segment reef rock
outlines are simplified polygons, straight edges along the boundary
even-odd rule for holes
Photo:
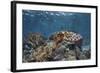
[[[86,51],[82,51],[81,46],[82,48],[82,43],[83,37],[79,34],[72,32],[64,31],[60,31],[62,32],[56,32],[54,33],[47,39],[42,35],[39,33],[32,33],[28,35],[30,36],[28,36],[26,41],[23,44],[23,62],[38,62],[53,61],[65,61],[76,60],[80,60],[89,59],[91,54],[90,55],[90,50]]]
[[[33,54],[37,47],[43,45],[47,44],[45,43],[46,39],[46,38],[39,33],[30,33],[28,37],[25,39],[24,38],[23,45],[23,62],[26,62],[33,61]]]

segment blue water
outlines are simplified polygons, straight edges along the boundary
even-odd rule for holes
[[[59,31],[71,31],[76,32],[82,35],[83,37],[83,45],[90,45],[90,43],[91,39],[90,41],[91,36],[90,38],[91,32],[90,34],[91,30],[91,14],[89,13],[85,13],[69,12],[53,11],[44,11],[28,10],[24,10],[22,11],[23,15],[22,14],[23,18],[23,37],[27,36],[30,32],[38,32],[42,34],[47,37],[48,37],[53,33]]]

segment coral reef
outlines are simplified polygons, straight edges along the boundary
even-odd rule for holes
[[[51,35],[48,39],[39,33],[30,33],[28,37],[23,42],[23,60],[24,64],[26,62],[38,62],[53,61],[64,61],[77,60],[81,60],[90,59],[91,54],[91,50],[90,49],[86,50],[83,51],[82,49],[82,45],[83,37],[79,34],[72,32],[64,31],[60,31],[62,32],[56,32]]]
[[[33,56],[34,51],[40,46],[43,45],[47,44],[45,43],[46,39],[46,38],[39,33],[30,33],[28,37],[27,38],[23,40],[23,62],[29,62],[34,61]]]

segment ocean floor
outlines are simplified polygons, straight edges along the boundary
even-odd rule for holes
[[[56,32],[52,34],[48,38],[43,35],[40,33],[31,33],[26,37],[28,38],[23,38],[23,58],[22,56],[23,63],[36,62],[40,62],[55,61],[65,61],[80,60],[86,60],[91,58],[91,49],[89,45],[84,46],[82,45],[84,38],[83,40],[84,36],[83,38],[80,34],[72,32],[66,31],[59,31],[61,32]]]

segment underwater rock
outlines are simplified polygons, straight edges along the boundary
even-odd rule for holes
[[[79,57],[80,60],[86,60],[88,58],[84,55],[86,54],[81,53]]]
[[[34,59],[38,62],[42,62],[47,60],[50,55],[52,54],[52,47],[46,46],[41,46],[38,48],[37,49],[33,54]]]
[[[46,41],[47,44],[45,45],[39,46],[35,51],[33,54],[34,59],[38,62],[41,62],[50,60],[51,58],[52,53],[56,46],[54,41]]]
[[[23,62],[38,62],[53,61],[63,61],[76,60],[80,60],[89,59],[91,55],[91,51],[89,50],[86,51],[86,50],[83,51],[81,50],[82,42],[83,39],[81,35],[73,32],[63,31],[59,32],[57,32],[53,33],[47,40],[45,37],[39,33],[33,33],[29,34],[29,37],[28,35],[27,39],[23,44]]]
[[[23,62],[27,62],[32,59],[32,54],[34,49],[33,49],[31,44],[24,42],[23,45]]]
[[[75,46],[75,47],[76,59],[79,60],[80,58],[81,51],[79,47],[77,46]]]
[[[86,49],[88,50],[80,51],[78,49],[78,52],[76,52],[78,59],[79,60],[83,60],[90,59],[91,55],[91,53],[90,49]]]
[[[66,60],[76,60],[77,59],[76,56],[76,52],[73,50],[68,50],[67,52],[66,50],[65,56]]]
[[[66,48],[64,45],[59,46],[57,49],[56,47],[52,54],[52,59],[56,61],[59,60],[63,60],[64,56],[64,55]]]
[[[86,59],[90,59],[91,57],[91,50],[89,48],[88,50],[84,50],[83,53],[86,57]]]
[[[23,41],[23,58],[24,60],[22,61],[26,62],[33,61],[33,54],[37,47],[43,45],[47,44],[45,43],[46,39],[46,38],[39,33],[30,33],[26,40]]]
[[[39,33],[30,33],[28,37],[28,41],[31,42],[31,43],[34,48],[34,44],[37,48],[37,46],[40,46],[45,44],[46,38],[42,35]]]

